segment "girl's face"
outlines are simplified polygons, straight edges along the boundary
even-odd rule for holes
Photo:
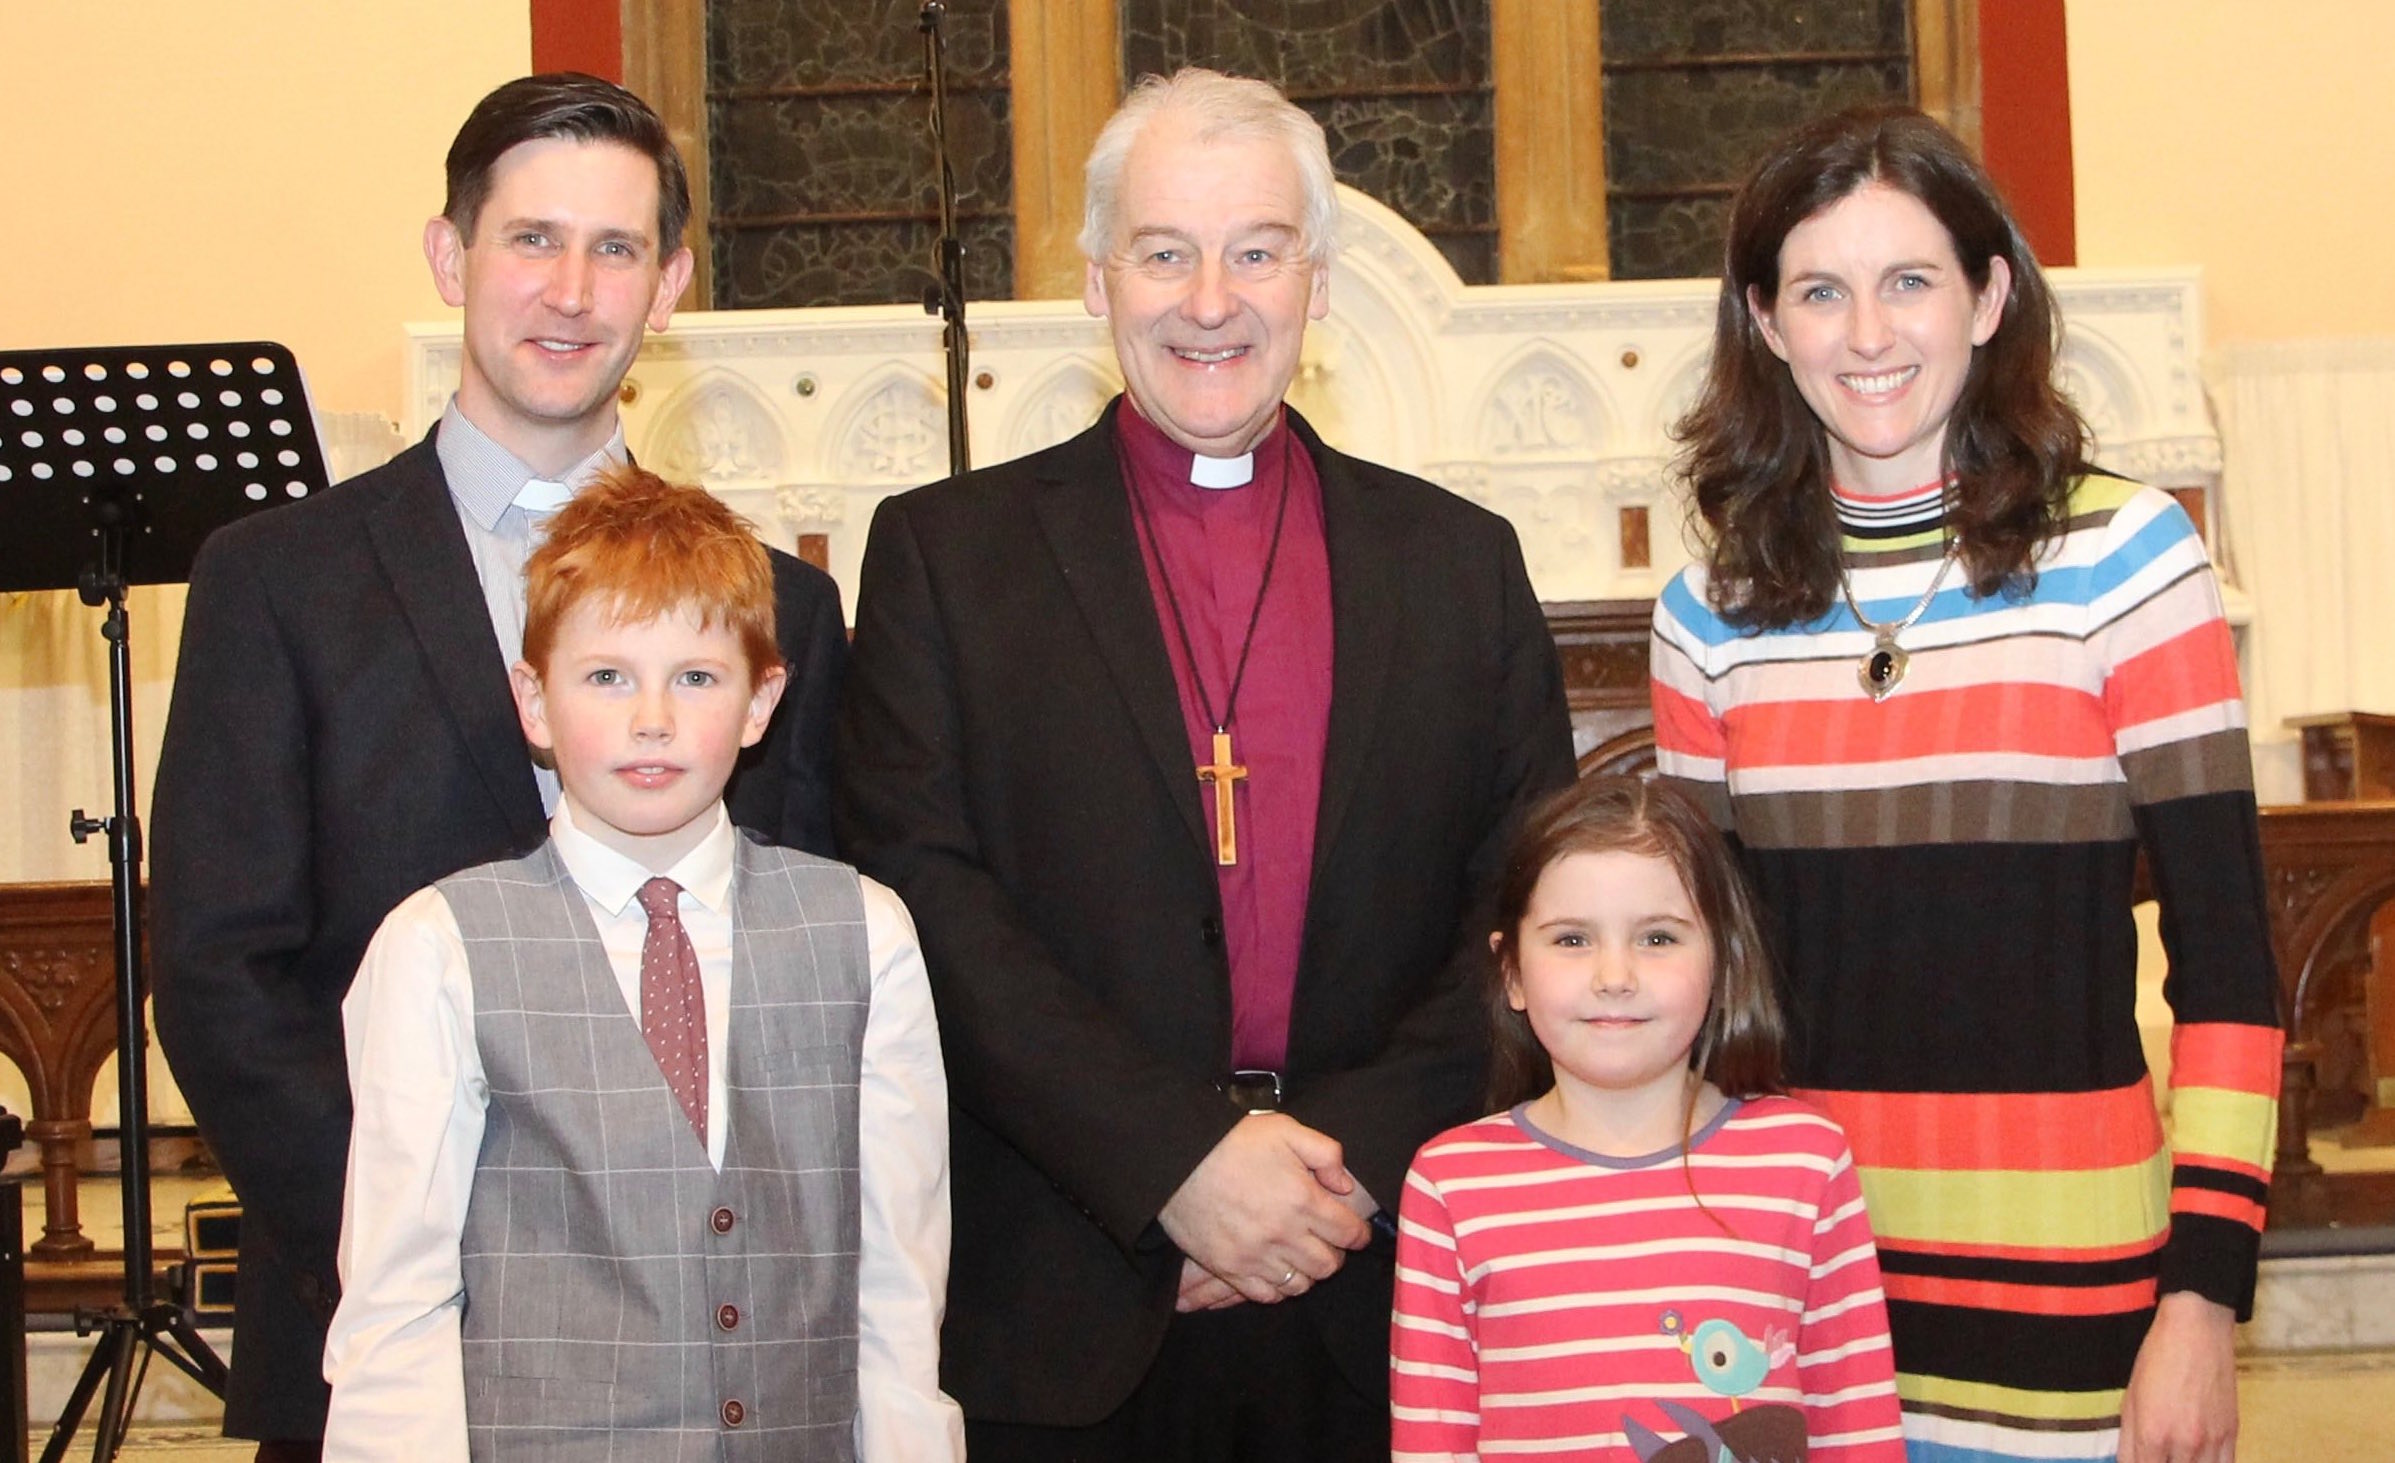
[[[1617,851],[1571,853],[1548,865],[1538,880],[1514,941],[1514,956],[1505,980],[1509,1004],[1524,1015],[1553,1062],[1558,1088],[1567,1105],[1633,1102],[1644,1110],[1660,1099],[1677,1100],[1689,1078],[1688,1057],[1708,1011],[1715,964],[1711,940],[1673,865],[1658,855]]]
[[[1920,487],[1940,477],[1948,422],[1963,390],[1975,348],[1994,335],[2009,291],[2009,268],[2001,257],[1990,258],[1987,286],[1975,291],[1944,225],[1920,200],[1898,189],[1871,182],[1791,229],[1781,246],[1778,298],[1763,300],[1750,288],[1747,304],[1772,351],[1787,364],[1797,389],[1826,430],[1833,473],[1838,486],[1852,493],[1884,497]]]

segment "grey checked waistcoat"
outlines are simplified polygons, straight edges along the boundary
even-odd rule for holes
[[[470,1456],[477,1460],[722,1460],[726,1463],[849,1463],[854,1453],[859,1228],[857,1084],[871,978],[860,889],[848,867],[742,839],[735,854],[725,1162],[720,1174],[667,1086],[624,999],[580,892],[550,844],[521,860],[482,866],[438,882],[463,934],[472,982],[476,1039],[489,1087],[487,1122],[463,1233],[464,1363]]]

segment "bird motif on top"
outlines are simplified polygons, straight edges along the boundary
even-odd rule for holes
[[[1772,1370],[1786,1364],[1796,1354],[1793,1343],[1785,1329],[1773,1325],[1759,1343],[1741,1330],[1735,1323],[1717,1318],[1692,1325],[1676,1309],[1663,1312],[1660,1329],[1675,1339],[1688,1355],[1696,1378],[1706,1389],[1729,1400],[1735,1413],[1743,1400],[1761,1387]]]

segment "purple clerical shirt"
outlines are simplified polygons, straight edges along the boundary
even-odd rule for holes
[[[1230,980],[1233,1068],[1281,1069],[1286,1061],[1292,999],[1304,932],[1331,694],[1333,651],[1330,581],[1318,471],[1283,417],[1253,450],[1253,479],[1239,488],[1207,488],[1192,482],[1193,453],[1165,436],[1126,399],[1116,418],[1119,451],[1155,539],[1140,535],[1149,584],[1176,681],[1194,769],[1213,760],[1213,727],[1203,707],[1223,714],[1269,555],[1274,563],[1231,722],[1233,758],[1249,775],[1233,785],[1238,862],[1217,868]],[[1174,625],[1164,577],[1168,576],[1196,658],[1194,673]],[[1276,557],[1270,548],[1286,469],[1290,497]],[[1213,849],[1214,790],[1199,794]]]

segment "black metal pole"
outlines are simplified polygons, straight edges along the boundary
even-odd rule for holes
[[[154,1293],[146,1066],[147,1039],[140,965],[140,913],[137,896],[143,852],[140,823],[137,816],[130,754],[115,759],[115,811],[109,827],[118,1005],[118,1094],[126,1306],[137,1314],[148,1308]],[[114,746],[128,750],[133,746],[129,625],[122,582],[114,587],[103,633],[109,644]]]
[[[971,469],[966,397],[969,378],[969,341],[965,320],[964,245],[957,227],[957,191],[948,146],[944,33],[945,5],[939,0],[925,0],[919,16],[930,95],[930,125],[936,157],[940,231],[935,262],[939,283],[926,291],[925,310],[942,316],[947,382],[947,407],[951,473],[960,475]]]
[[[152,1355],[160,1355],[221,1397],[225,1368],[177,1305],[155,1294],[147,1107],[146,1038],[138,897],[143,850],[136,805],[125,546],[135,511],[124,501],[95,497],[91,507],[99,529],[98,565],[84,574],[78,589],[85,603],[108,606],[102,632],[109,645],[113,770],[113,815],[98,820],[74,809],[69,830],[79,844],[98,832],[107,834],[111,868],[117,1016],[120,1176],[123,1224],[123,1305],[95,1314],[77,1313],[78,1332],[97,1328],[101,1335],[43,1451],[43,1463],[58,1463],[82,1421],[94,1391],[104,1388],[93,1440],[94,1463],[108,1463],[120,1450]]]

